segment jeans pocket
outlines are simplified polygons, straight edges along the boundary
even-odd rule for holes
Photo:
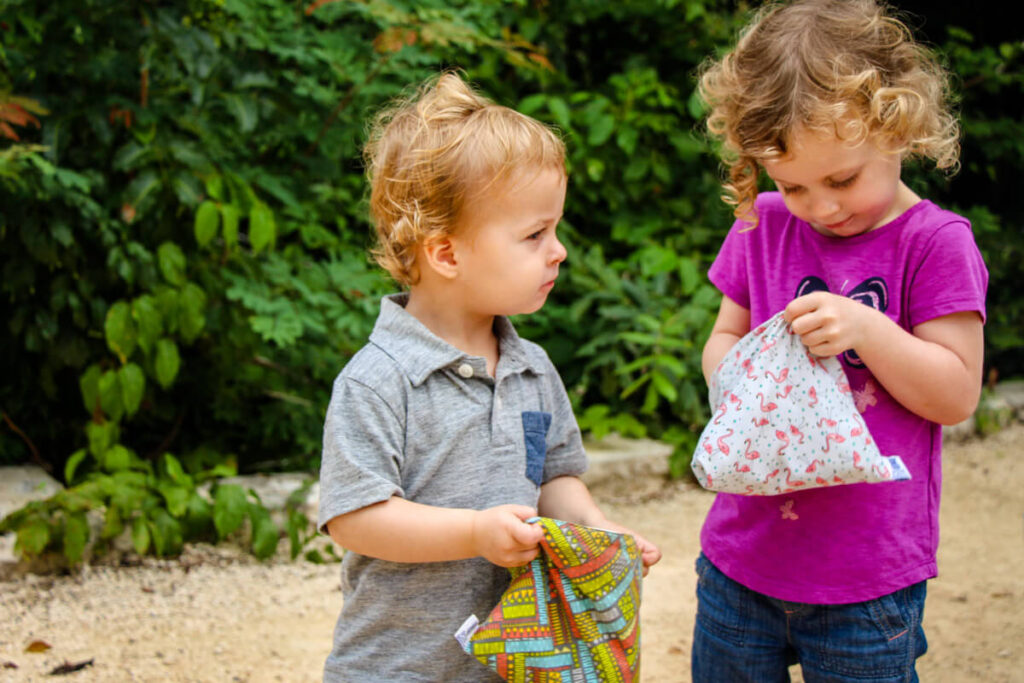
[[[853,677],[897,678],[908,677],[914,669],[914,660],[924,652],[923,632],[920,627],[923,608],[923,591],[921,586],[915,585],[875,599],[859,603],[830,606],[827,610],[826,640],[824,644],[823,661],[830,671]],[[920,599],[907,599],[918,595]]]
[[[540,411],[523,411],[521,415],[523,424],[526,459],[525,476],[538,486],[543,484],[543,474],[546,455],[546,436],[552,420],[551,413]]]
[[[742,647],[746,640],[746,630],[752,607],[751,602],[753,593],[737,582],[729,578],[716,567],[701,553],[697,560],[696,567],[698,576],[697,589],[697,612],[696,621],[697,627],[737,647]]]

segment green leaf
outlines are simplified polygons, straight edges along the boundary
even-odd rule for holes
[[[98,461],[102,462],[101,458],[112,444],[116,443],[118,438],[118,431],[116,423],[108,421],[102,423],[102,424],[90,421],[86,425],[86,434],[89,445],[88,450]]]
[[[601,116],[591,125],[588,136],[588,145],[591,147],[597,147],[604,144],[611,136],[615,129],[616,122],[613,116],[606,114]]]
[[[177,346],[173,341],[165,338],[157,340],[154,367],[158,383],[165,389],[171,385],[176,377],[180,366],[180,358]]]
[[[181,286],[186,282],[185,273],[186,259],[181,249],[176,244],[169,242],[163,242],[159,247],[157,251],[158,263],[160,271],[166,281],[175,286]]]
[[[219,222],[219,212],[216,204],[212,201],[207,200],[200,205],[196,213],[194,225],[194,231],[196,240],[200,247],[204,247],[212,241],[216,235]]]
[[[132,455],[131,451],[121,444],[116,444],[105,452],[102,461],[104,469],[112,473],[129,469],[132,463]]]
[[[254,97],[247,97],[231,94],[221,95],[225,102],[228,110],[236,120],[240,128],[243,133],[248,133],[254,130],[259,118],[257,102]]]
[[[113,422],[119,422],[124,413],[124,407],[121,388],[117,372],[113,370],[108,370],[99,378],[99,394],[100,404],[103,411]]]
[[[179,460],[173,455],[166,452],[163,456],[164,469],[168,476],[175,484],[187,486],[192,486],[192,478],[184,471]]]
[[[64,473],[64,480],[66,485],[69,486],[73,484],[75,472],[82,461],[88,454],[87,450],[83,448],[76,451],[69,457],[65,464]]]
[[[148,169],[140,174],[129,184],[125,190],[123,198],[123,202],[137,208],[147,199],[150,194],[158,188],[160,181],[159,177],[155,171]]]
[[[204,312],[207,298],[205,292],[198,286],[190,282],[182,288],[178,301],[178,327],[185,342],[191,343],[199,334],[205,325],[205,317]]]
[[[158,492],[162,495],[165,501],[168,512],[174,517],[180,517],[184,516],[187,510],[187,506],[191,493],[190,489],[185,487],[161,482],[157,487]]]
[[[569,131],[571,127],[571,116],[569,108],[564,100],[555,96],[548,98],[548,107],[557,124],[565,131]]]
[[[158,508],[153,515],[153,521],[150,527],[153,536],[155,548],[158,556],[165,556],[179,554],[183,545],[182,531],[179,522],[164,510]]]
[[[137,297],[132,303],[132,318],[135,323],[138,337],[138,345],[147,355],[152,349],[154,344],[162,333],[163,329],[161,317],[156,298],[148,294]]]
[[[194,206],[200,203],[203,197],[202,186],[197,178],[191,173],[183,170],[175,173],[172,182],[172,187],[180,202],[187,206]]]
[[[64,555],[72,565],[77,564],[81,561],[89,534],[87,521],[84,513],[67,516],[65,523],[63,541]]]
[[[233,204],[222,204],[220,208],[223,227],[223,236],[225,244],[229,249],[235,246],[238,241],[238,228],[240,213],[238,207]]]
[[[112,163],[112,167],[116,170],[125,172],[133,170],[149,157],[149,148],[139,145],[137,142],[131,141],[120,148],[114,156]]]
[[[50,531],[48,525],[44,520],[36,519],[18,529],[16,537],[16,545],[25,555],[35,556],[39,555],[45,548],[50,540]]]
[[[206,176],[204,182],[206,191],[210,198],[218,202],[222,201],[224,198],[223,190],[224,186],[223,177],[218,174]]]
[[[681,284],[681,290],[684,295],[690,295],[695,291],[701,280],[697,264],[695,259],[683,257],[679,261],[679,272]]]
[[[111,505],[106,508],[104,519],[104,524],[101,533],[101,538],[109,540],[118,536],[123,532],[124,526],[121,515],[115,506]]]
[[[214,506],[213,519],[219,538],[224,538],[238,529],[241,525],[247,513],[248,505],[245,491],[238,485],[225,484],[217,486],[214,496]]]
[[[674,402],[678,396],[678,392],[672,384],[668,377],[659,371],[653,369],[651,376],[652,383],[656,390],[660,394],[670,402]]]
[[[93,364],[88,367],[86,371],[82,374],[79,381],[79,385],[84,405],[87,412],[91,415],[96,409],[99,396],[99,379],[102,374],[102,370],[98,364]]]
[[[274,215],[268,206],[262,202],[256,202],[251,209],[249,219],[249,240],[254,253],[258,253],[264,248],[273,243],[276,231]]]
[[[193,492],[187,503],[185,516],[182,520],[183,528],[188,537],[192,538],[209,533],[212,527],[212,521],[213,507],[197,492]]]
[[[105,338],[108,346],[119,358],[123,364],[135,348],[138,338],[138,334],[132,319],[131,308],[127,302],[118,300],[107,312],[104,325]]]
[[[137,412],[144,394],[145,386],[145,377],[141,368],[134,363],[128,363],[121,368],[118,373],[123,405],[126,413],[131,416]]]
[[[148,550],[150,543],[150,533],[145,518],[141,516],[134,518],[132,525],[131,535],[133,547],[138,555],[145,555]]]
[[[249,510],[249,515],[252,527],[252,549],[255,556],[261,559],[265,559],[273,555],[276,550],[280,536],[278,527],[272,520],[268,511],[260,505],[252,504]]]

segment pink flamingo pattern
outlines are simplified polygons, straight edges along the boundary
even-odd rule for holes
[[[739,341],[714,371],[709,384],[709,401],[714,413],[697,442],[691,467],[705,488],[725,493],[766,496],[800,492],[814,488],[866,482],[877,483],[910,479],[910,474],[899,455],[882,456],[860,413],[877,402],[875,385],[869,379],[861,390],[851,385],[838,359],[812,356],[778,313]]]

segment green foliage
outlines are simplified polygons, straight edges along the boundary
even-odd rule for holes
[[[7,427],[0,429],[0,465],[35,459],[65,476],[66,491],[4,519],[26,554],[57,551],[76,561],[95,540],[88,511],[104,516],[103,543],[125,532],[139,552],[170,554],[191,539],[218,540],[247,528],[256,554],[272,553],[281,534],[254,493],[216,482],[208,499],[197,484],[238,471],[317,469],[324,412],[334,376],[370,333],[380,296],[395,288],[369,259],[361,149],[367,117],[391,98],[444,66],[459,66],[492,98],[559,127],[569,150],[570,186],[563,232],[569,256],[557,288],[542,311],[517,321],[523,335],[543,343],[564,376],[583,428],[598,437],[612,431],[667,440],[676,446],[671,469],[682,475],[707,410],[699,356],[720,299],[704,276],[732,219],[720,199],[718,162],[703,135],[693,73],[697,63],[733,40],[746,7],[721,0],[441,2],[180,0],[176,3],[7,0],[0,63],[0,119],[19,139],[0,131],[0,290],[7,312],[0,340],[0,402]],[[952,181],[913,169],[907,175],[919,193],[970,216],[991,272],[988,362],[1005,374],[1020,374],[1021,304],[1014,285],[1021,277],[1021,209],[1011,196],[1023,157],[1021,44],[979,45],[969,33],[951,28],[941,48],[962,81],[965,142],[963,172]],[[298,557],[314,534],[292,504],[285,530]]]

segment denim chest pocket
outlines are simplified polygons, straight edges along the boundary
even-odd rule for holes
[[[546,455],[546,436],[552,421],[551,413],[540,411],[523,411],[521,415],[523,425],[526,454],[526,465],[525,474],[535,485],[541,486],[543,482],[543,473]]]

